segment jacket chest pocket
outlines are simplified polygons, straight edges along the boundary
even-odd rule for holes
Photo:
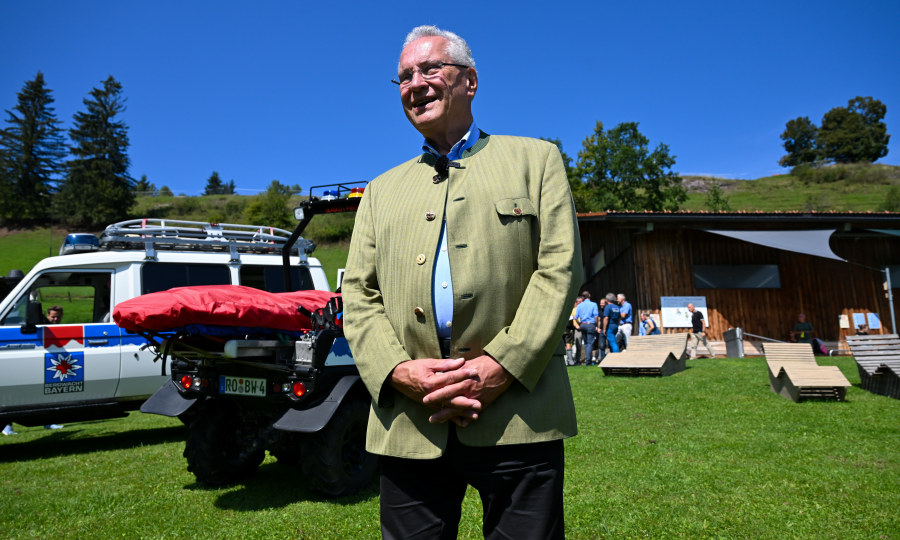
[[[520,279],[527,280],[533,270],[537,255],[535,241],[537,222],[537,211],[528,197],[497,199],[494,204],[503,233],[507,240],[505,248],[512,251],[506,263],[511,266],[515,265],[520,270]]]

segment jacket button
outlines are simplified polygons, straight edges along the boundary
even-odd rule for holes
[[[516,207],[513,211],[514,214],[518,216],[522,214],[522,210],[520,208]]]
[[[419,254],[416,258],[416,260],[417,264],[421,265],[425,263],[426,262],[426,258],[424,254]]]
[[[425,314],[423,308],[419,307],[415,307],[414,309],[414,313],[416,316],[417,317],[424,317]]]
[[[436,217],[435,212],[431,211],[427,211],[425,214],[425,219],[428,221],[433,221],[435,218]]]

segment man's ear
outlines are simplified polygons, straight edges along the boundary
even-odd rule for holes
[[[476,94],[478,85],[478,80],[477,71],[473,68],[468,68],[467,73],[467,94],[472,97]]]

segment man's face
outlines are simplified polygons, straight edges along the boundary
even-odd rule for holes
[[[409,85],[401,85],[400,90],[401,100],[406,116],[416,129],[428,139],[443,140],[447,133],[468,129],[472,120],[470,103],[477,89],[477,76],[475,70],[451,66],[443,66],[435,78],[425,79],[420,71],[441,62],[452,63],[453,61],[446,53],[447,40],[440,37],[424,37],[412,42],[402,51],[399,64],[399,73],[408,71],[413,75]]]
[[[695,306],[692,304],[688,304],[687,308],[692,314],[695,310]]]
[[[55,310],[49,310],[47,314],[47,318],[50,324],[59,324],[61,321],[62,315],[59,311]]]
[[[617,298],[617,302],[620,306],[624,304],[625,300],[625,298],[620,296],[618,297]]]

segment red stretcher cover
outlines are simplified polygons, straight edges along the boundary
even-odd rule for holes
[[[299,332],[311,330],[310,319],[298,311],[298,305],[312,312],[324,307],[331,298],[340,295],[329,291],[309,290],[284,293],[271,293],[250,287],[234,285],[211,285],[173,288],[169,290],[142,295],[117,304],[113,312],[113,319],[117,325],[129,332],[161,332],[184,328],[214,327],[261,328],[273,331]]]

